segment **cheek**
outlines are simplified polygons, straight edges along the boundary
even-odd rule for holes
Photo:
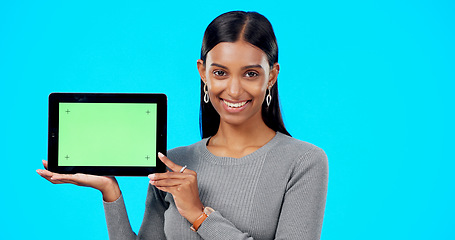
[[[263,81],[257,80],[259,81],[245,82],[244,87],[244,89],[252,95],[255,96],[263,96],[266,94],[267,86],[265,81]]]
[[[217,81],[209,80],[207,85],[208,89],[209,92],[213,94],[217,94],[224,90],[226,88],[225,84],[226,86],[225,82],[221,81]]]

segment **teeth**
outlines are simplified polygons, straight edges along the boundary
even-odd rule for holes
[[[248,102],[246,101],[237,103],[233,103],[223,100],[225,104],[229,107],[234,108],[238,108],[243,106]]]

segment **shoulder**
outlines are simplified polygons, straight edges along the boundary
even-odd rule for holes
[[[171,156],[186,155],[191,152],[197,151],[199,150],[205,145],[206,139],[202,139],[202,140],[187,146],[182,146],[178,147],[168,150],[168,155]]]
[[[326,171],[328,167],[328,159],[325,151],[321,148],[311,143],[299,140],[281,133],[277,133],[278,140],[274,147],[273,151],[278,153],[282,159],[286,159],[291,162],[294,167],[306,169],[314,167],[320,168],[321,170]]]
[[[183,161],[199,156],[200,156],[206,143],[207,139],[202,139],[202,140],[187,146],[183,146],[175,148],[168,150],[167,155],[167,157],[173,161],[178,164],[183,164],[182,160]]]
[[[280,140],[275,146],[277,152],[279,152],[279,159],[280,165],[288,166],[287,173],[287,189],[294,189],[298,186],[302,186],[308,184],[312,187],[319,189],[322,192],[326,192],[328,181],[328,159],[326,153],[319,147],[313,144],[293,138],[283,134],[280,136]]]
[[[316,158],[318,159],[323,158],[327,158],[327,156],[323,149],[315,145],[308,142],[302,141],[284,134],[278,132],[278,139],[277,143],[274,147],[275,149],[280,151],[283,154],[288,155],[295,156],[299,158]]]

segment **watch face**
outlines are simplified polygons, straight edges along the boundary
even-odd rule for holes
[[[216,211],[210,207],[205,207],[204,209],[204,213],[208,216],[209,215],[213,212]]]

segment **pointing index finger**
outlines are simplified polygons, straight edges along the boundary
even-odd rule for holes
[[[174,163],[163,154],[160,152],[158,152],[158,156],[161,161],[170,169],[174,172],[179,172],[182,167]]]

